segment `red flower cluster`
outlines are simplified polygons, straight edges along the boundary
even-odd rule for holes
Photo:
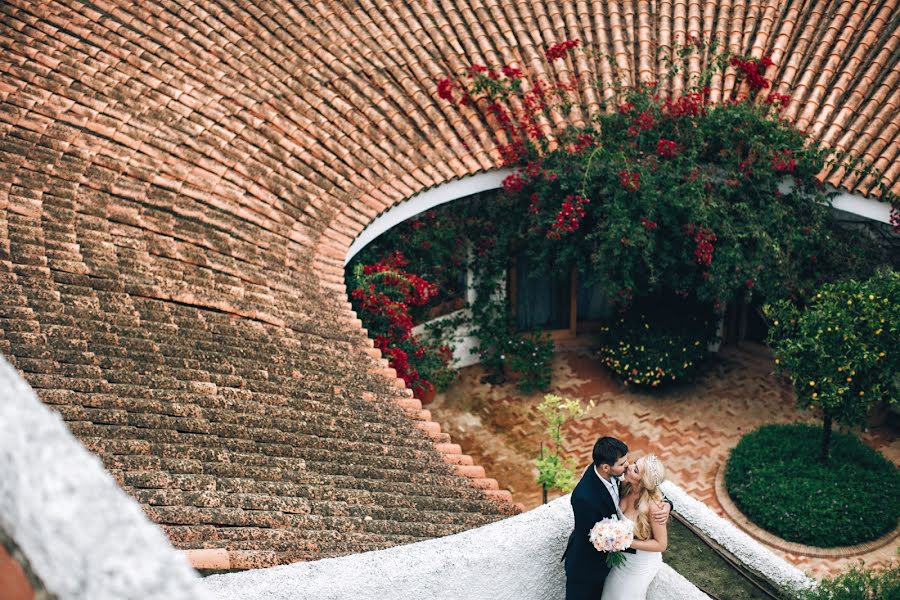
[[[714,250],[713,243],[717,241],[716,235],[709,228],[701,227],[694,229],[694,224],[688,224],[687,229],[689,235],[693,234],[693,238],[696,243],[695,256],[698,264],[709,266],[711,264]]]
[[[537,215],[541,212],[539,201],[540,201],[539,194],[535,192],[530,195],[529,213]]]
[[[638,191],[640,187],[640,172],[630,172],[626,170],[623,170],[618,173],[618,176],[621,187],[627,191],[632,192]]]
[[[731,61],[731,65],[743,73],[746,78],[751,90],[756,91],[769,87],[770,82],[764,75],[766,68],[773,65],[770,55],[764,55],[760,60],[752,59],[746,59],[739,57],[732,57]]]
[[[523,73],[520,69],[509,66],[505,66],[501,68],[502,74],[506,77],[510,79],[517,79],[522,77]]]
[[[368,285],[352,290],[351,296],[367,327],[379,333],[374,338],[374,344],[388,359],[390,365],[411,389],[418,392],[432,387],[432,383],[422,379],[410,358],[421,359],[427,350],[412,333],[413,322],[409,312],[410,305],[424,305],[438,293],[437,287],[418,276],[403,270],[410,262],[399,252],[394,252],[378,263],[363,266],[363,274],[368,280]]]
[[[576,47],[580,44],[580,40],[566,40],[558,44],[551,46],[545,51],[545,55],[548,61],[553,61],[564,57],[569,50]]]
[[[504,166],[511,166],[519,163],[526,155],[526,146],[520,141],[515,141],[509,144],[497,146],[502,158]]]
[[[657,222],[650,220],[645,217],[641,217],[642,226],[646,229],[650,230],[654,230],[658,228]]]
[[[795,170],[797,163],[792,151],[788,149],[776,151],[773,155],[772,160],[772,166],[776,171],[781,172],[791,173]]]
[[[780,94],[776,92],[771,92],[765,99],[765,103],[769,105],[773,105],[779,110],[786,108],[792,98],[788,95]]]
[[[630,102],[626,102],[626,103],[621,104],[618,108],[619,113],[624,115],[625,114],[626,114],[634,109],[634,105]]]
[[[454,82],[447,78],[443,78],[438,81],[437,88],[437,93],[440,98],[453,102],[453,98],[452,91],[454,86]]]
[[[560,239],[563,234],[575,231],[579,228],[581,218],[585,216],[586,212],[584,205],[589,203],[589,200],[579,195],[568,195],[563,203],[561,208],[555,220],[552,224],[546,235],[550,239]]]
[[[678,152],[678,144],[674,141],[663,139],[662,138],[658,141],[656,149],[657,153],[660,157],[669,158],[675,157]]]
[[[540,162],[536,160],[534,161],[528,161],[525,166],[525,172],[528,177],[534,178],[540,176],[542,172],[542,166]]]
[[[520,177],[518,173],[514,173],[505,177],[502,183],[503,187],[506,192],[512,193],[520,191],[524,187],[527,182]]]
[[[472,78],[480,74],[484,74],[488,71],[487,67],[479,64],[474,64],[466,68],[468,78]]]
[[[704,110],[709,92],[709,88],[705,87],[700,91],[695,91],[674,99],[668,98],[663,102],[662,109],[664,113],[670,117],[675,118],[687,116],[698,116],[702,114]]]
[[[574,152],[577,153],[582,151],[585,149],[594,145],[595,141],[593,136],[589,134],[579,134],[576,139],[576,142],[574,146]]]
[[[628,134],[633,137],[638,135],[642,131],[651,129],[656,123],[656,121],[653,115],[647,111],[645,111],[637,115],[628,130]]]

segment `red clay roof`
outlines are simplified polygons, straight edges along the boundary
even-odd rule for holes
[[[343,258],[352,239],[382,210],[426,188],[499,165],[496,138],[475,115],[448,107],[433,94],[437,78],[471,63],[516,63],[538,78],[564,68],[591,81],[574,116],[598,110],[600,100],[611,95],[609,64],[586,53],[572,63],[546,63],[542,49],[570,37],[611,56],[631,79],[657,79],[665,73],[653,52],[691,35],[720,39],[734,50],[758,56],[771,52],[776,65],[769,70],[778,91],[794,93],[786,115],[822,142],[874,160],[899,192],[897,2],[672,2],[335,2],[95,2],[14,0],[0,4],[0,347],[9,358],[181,548],[229,548],[233,566],[253,566],[359,551],[450,533],[499,518],[510,511],[502,494],[397,384],[350,310],[343,281]],[[833,184],[874,195],[874,182],[837,171],[822,174]],[[736,94],[734,71],[712,81],[715,101]],[[685,88],[684,75],[664,83],[674,94]],[[688,71],[700,70],[704,56],[689,60]]]

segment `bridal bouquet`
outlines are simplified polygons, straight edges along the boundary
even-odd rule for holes
[[[596,523],[589,532],[589,540],[598,551],[607,553],[606,563],[611,568],[624,562],[626,558],[621,551],[629,547],[633,540],[633,524],[627,521],[620,521],[613,517],[604,519]]]

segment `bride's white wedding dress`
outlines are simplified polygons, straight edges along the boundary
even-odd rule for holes
[[[611,569],[604,585],[601,600],[645,600],[648,588],[658,571],[662,562],[662,553],[637,550],[635,554],[625,553],[626,561],[622,564]],[[619,517],[629,521],[626,517]]]

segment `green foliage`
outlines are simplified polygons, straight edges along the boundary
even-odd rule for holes
[[[820,582],[816,587],[800,595],[799,600],[900,600],[900,566],[895,565],[882,571],[866,570],[859,566],[854,566],[844,573]]]
[[[715,340],[715,319],[711,309],[697,303],[654,297],[637,303],[611,323],[602,327],[600,357],[604,364],[622,378],[625,384],[654,388],[681,381],[689,381],[699,373],[708,355],[708,345]]]
[[[546,390],[551,382],[554,343],[548,334],[537,331],[529,335],[511,335],[507,341],[504,357],[508,369],[515,373],[517,377],[516,382],[517,388],[521,391],[527,393],[538,390]]]
[[[347,273],[351,273],[356,266],[373,264],[398,251],[409,261],[411,272],[437,286],[437,293],[425,305],[409,307],[412,318],[417,323],[428,320],[432,311],[443,303],[465,297],[466,287],[465,277],[467,260],[465,212],[458,210],[445,210],[440,208],[430,210],[400,224],[375,240],[354,256],[347,268]]]
[[[764,529],[786,540],[821,547],[853,545],[879,538],[896,527],[900,516],[900,505],[895,501],[900,495],[900,473],[895,465],[851,435],[835,434],[832,443],[831,460],[825,465],[818,460],[818,428],[802,424],[765,426],[743,437],[728,459],[725,476],[727,490],[734,502],[749,519]]]
[[[528,221],[523,228],[530,241],[553,239],[557,244],[533,244],[536,260],[565,265],[577,263],[584,269],[590,261],[596,281],[619,296],[624,305],[630,298],[662,291],[689,293],[701,301],[725,303],[737,296],[759,294],[770,299],[787,293],[802,297],[815,270],[812,257],[823,254],[828,243],[828,195],[814,178],[824,163],[824,153],[779,119],[777,103],[747,101],[713,106],[706,102],[706,91],[699,86],[677,100],[661,100],[654,86],[625,90],[618,110],[602,114],[589,127],[566,131],[558,149],[539,155],[533,151],[507,190]],[[576,197],[584,200],[579,217]],[[560,214],[568,226],[559,227]]]
[[[580,417],[593,407],[593,401],[585,407],[577,400],[564,398],[553,394],[547,394],[537,409],[546,422],[546,432],[549,437],[548,448],[546,452],[542,449],[541,455],[535,462],[538,469],[538,475],[537,482],[545,489],[557,489],[565,493],[571,491],[577,483],[574,461],[570,458],[563,458],[560,453],[564,443],[562,431],[563,426],[569,421]]]
[[[895,405],[900,395],[900,272],[883,269],[865,281],[848,280],[823,286],[804,307],[784,299],[763,308],[770,322],[769,343],[775,353],[776,369],[791,379],[800,407],[819,409],[825,417],[833,418],[850,426],[864,424],[870,406],[877,401]]]

